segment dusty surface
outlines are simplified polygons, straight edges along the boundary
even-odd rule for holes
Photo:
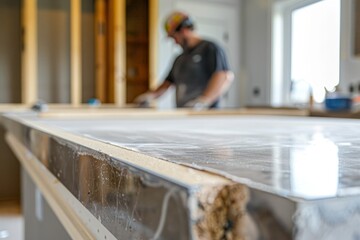
[[[125,119],[120,118],[79,120],[73,119],[49,119],[39,120],[41,124],[62,129],[67,132],[90,139],[94,139],[107,144],[155,158],[185,165],[198,169],[203,169],[227,177],[234,181],[265,191],[284,196],[307,199],[313,199],[360,194],[360,185],[358,157],[360,142],[360,122],[356,120],[344,119],[305,118],[297,117],[253,116],[204,116],[184,117],[139,118]],[[325,165],[328,171],[322,171]]]

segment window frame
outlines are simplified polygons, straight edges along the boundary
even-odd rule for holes
[[[297,10],[324,0],[298,0],[282,1],[278,0],[273,6],[272,15],[272,68],[272,75],[271,79],[272,83],[272,89],[271,104],[276,106],[279,105],[290,105],[291,103],[290,93],[291,75],[291,69],[292,63],[291,59],[292,39],[292,13]],[[281,47],[277,44],[275,39],[279,39],[280,38],[283,43]],[[275,60],[275,48],[278,53],[278,61]],[[281,22],[276,22],[279,17]]]

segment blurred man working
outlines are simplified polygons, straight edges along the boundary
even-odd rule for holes
[[[194,25],[193,21],[187,14],[180,12],[173,12],[167,19],[165,23],[165,29],[169,37],[173,39],[175,43],[181,46],[183,51],[174,61],[171,71],[160,86],[156,90],[147,92],[139,96],[135,100],[136,103],[141,104],[149,103],[163,94],[173,84],[176,88],[176,104],[178,108],[185,107],[198,109],[219,108],[219,99],[223,93],[227,91],[234,77],[232,72],[229,69],[229,67],[224,50],[214,43],[200,38],[194,31]]]

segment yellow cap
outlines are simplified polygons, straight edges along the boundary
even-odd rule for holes
[[[167,17],[167,18],[165,22],[165,31],[166,31],[169,36],[180,29],[178,29],[184,22],[189,20],[189,16],[186,14],[182,12],[177,11],[172,13]],[[192,24],[192,22],[190,21],[188,22]]]

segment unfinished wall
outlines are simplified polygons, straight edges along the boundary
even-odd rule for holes
[[[1,31],[0,38],[0,103],[17,103],[21,102],[21,46],[20,13],[20,0],[0,0],[0,27]]]
[[[38,98],[50,103],[70,103],[70,4],[69,0],[38,0],[38,27],[37,25],[38,33]]]
[[[70,36],[71,21],[70,14],[70,0],[38,0],[38,72],[39,76],[38,81],[38,97],[50,103],[70,103],[71,88],[70,81],[71,72],[70,63]],[[82,6],[81,28],[82,66],[82,102],[87,102],[88,99],[95,97],[95,80],[94,75],[95,71],[94,56],[94,0],[84,0],[81,2]]]

